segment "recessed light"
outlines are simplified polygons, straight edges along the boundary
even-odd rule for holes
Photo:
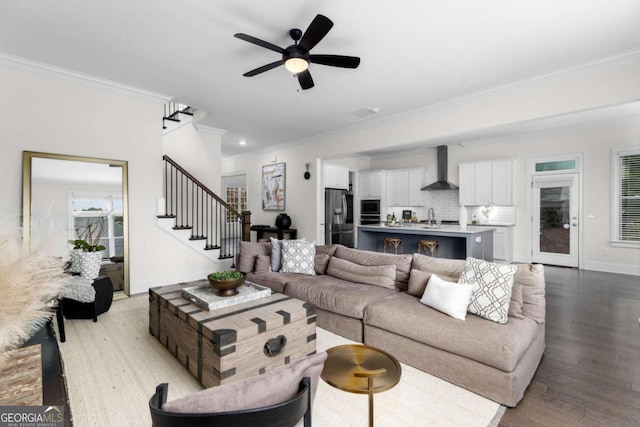
[[[238,142],[240,143],[238,144],[243,146],[247,144],[246,140],[241,140]]]

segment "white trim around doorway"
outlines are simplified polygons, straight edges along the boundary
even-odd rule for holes
[[[584,232],[584,203],[583,184],[584,176],[583,172],[584,162],[584,157],[583,153],[570,154],[544,157],[527,158],[527,202],[528,224],[528,241],[527,262],[532,262],[533,254],[533,220],[534,216],[533,207],[533,177],[536,176],[557,174],[565,172],[573,172],[578,174],[578,219],[579,223],[578,236],[578,269],[585,269]],[[544,171],[536,171],[535,165],[539,163],[552,162],[570,161],[575,159],[575,168],[571,169]]]

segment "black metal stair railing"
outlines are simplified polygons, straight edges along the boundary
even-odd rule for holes
[[[186,105],[173,102],[169,102],[164,104],[163,129],[167,129],[166,121],[180,122],[179,115],[182,114],[193,116],[193,111],[191,107]]]
[[[219,250],[219,259],[234,258],[239,251],[239,240],[250,241],[251,212],[247,211],[239,212],[200,182],[169,157],[164,155],[164,187],[165,213],[158,218],[175,218],[174,230],[191,230],[190,240],[205,240],[204,250]]]

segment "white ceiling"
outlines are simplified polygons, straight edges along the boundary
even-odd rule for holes
[[[210,113],[202,123],[228,131],[223,137],[223,157],[296,141],[398,115],[471,94],[640,50],[640,0],[486,0],[406,0],[401,2],[354,0],[276,0],[259,2],[244,0],[178,0],[93,1],[79,0],[2,0],[0,11],[0,52],[169,95],[180,102]],[[295,26],[304,30],[318,12],[328,16],[336,25],[311,53],[361,56],[361,66],[356,70],[310,65],[316,87],[302,92],[296,81],[282,66],[250,79],[241,74],[281,58],[277,53],[232,37],[239,31],[284,47],[292,43],[287,31]],[[371,108],[380,109],[378,114],[361,114]],[[239,139],[246,139],[247,146],[238,146]]]

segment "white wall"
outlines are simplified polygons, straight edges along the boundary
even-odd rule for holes
[[[147,287],[171,283],[186,271],[191,271],[194,257],[188,254],[176,256],[179,245],[156,225],[156,199],[162,195],[162,170],[163,138],[161,124],[163,110],[162,99],[149,96],[129,96],[84,83],[78,83],[72,78],[63,79],[0,66],[0,153],[0,177],[3,184],[0,188],[0,216],[17,225],[21,225],[22,154],[24,150],[114,159],[128,161],[129,173],[129,200],[130,294],[146,292]],[[210,182],[219,182],[219,175],[212,173]],[[219,163],[219,158],[212,157],[213,170]],[[219,146],[219,139],[211,141],[211,147]],[[199,260],[194,270],[202,267]],[[207,163],[207,158],[200,159]]]
[[[327,159],[354,158],[354,153],[403,145],[461,134],[501,125],[640,100],[640,64],[624,64],[618,67],[584,70],[502,89],[427,109],[410,115],[380,122],[371,126],[344,131],[309,142],[279,148],[267,153],[254,153],[223,160],[223,172],[244,169],[248,171],[250,208],[254,214],[254,223],[272,223],[273,219],[259,210],[259,182],[260,166],[275,156],[279,161],[286,161],[288,178],[287,209],[302,237],[314,237],[321,220],[316,214],[315,222],[304,214],[317,209],[318,195],[312,193],[316,183],[298,183],[304,170],[304,164],[314,158]],[[585,267],[596,269],[622,268],[628,272],[639,274],[640,249],[624,248],[609,248],[608,255],[603,254],[603,248],[608,246],[610,223],[610,178],[608,149],[640,144],[636,122],[631,124],[617,124],[531,135],[503,143],[485,144],[470,148],[453,145],[449,151],[449,175],[457,183],[457,162],[500,157],[515,158],[514,190],[518,206],[516,216],[519,226],[516,235],[515,260],[528,260],[530,233],[524,226],[522,219],[527,217],[527,181],[523,174],[529,157],[582,152],[585,156],[585,211],[599,219],[585,221]],[[417,166],[427,168],[426,181],[436,179],[436,162],[435,149],[427,149],[422,155],[414,153],[405,156],[389,157],[383,162],[372,161],[369,165],[372,169]],[[312,180],[318,177],[317,171],[312,171]]]

